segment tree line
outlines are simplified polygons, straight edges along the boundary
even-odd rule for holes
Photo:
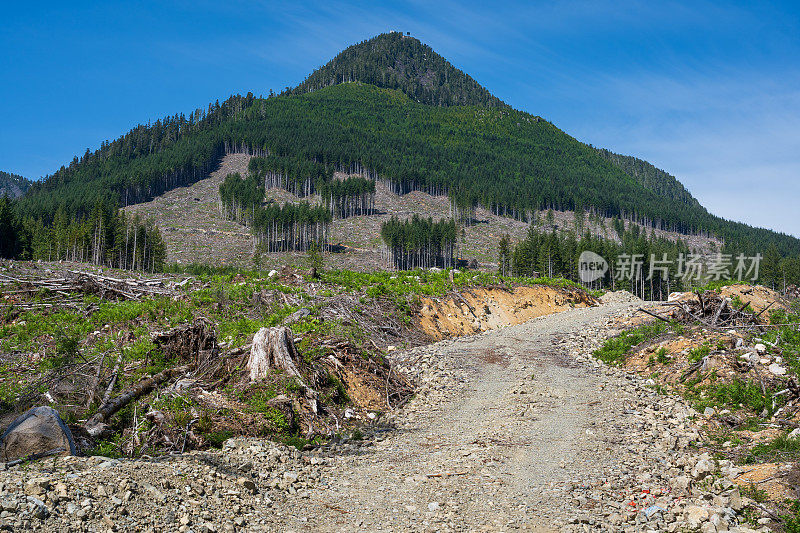
[[[284,156],[271,154],[263,157],[252,157],[249,163],[248,167],[249,173],[263,177],[265,189],[276,188],[284,189],[300,197],[310,196],[324,183],[331,181],[334,171],[328,165],[300,157]]]
[[[581,283],[579,272],[579,257],[583,251],[593,252],[608,260],[608,269],[601,277],[587,284],[592,289],[628,290],[644,299],[665,300],[670,292],[682,290],[689,284],[678,272],[675,266],[680,254],[687,258],[690,252],[684,241],[674,241],[649,235],[638,226],[632,225],[621,233],[621,242],[586,233],[579,236],[573,231],[559,233],[555,231],[544,231],[532,224],[526,237],[513,248],[509,246],[508,238],[504,237],[499,248],[500,271],[510,269],[514,276],[533,276],[560,277]]]
[[[395,217],[381,225],[381,236],[387,248],[389,262],[398,270],[435,267],[448,268],[455,265],[455,250],[457,235],[457,227],[455,221],[451,220],[434,221],[430,218],[426,219],[415,215],[409,220],[402,221]]]
[[[700,258],[681,240],[674,241],[649,234],[636,225],[627,225],[621,220],[615,220],[613,226],[620,240],[618,241],[586,233],[546,231],[532,224],[526,237],[515,246],[511,246],[508,236],[501,238],[498,250],[498,269],[501,274],[521,276],[535,276],[560,277],[580,282],[580,254],[585,251],[593,252],[608,260],[608,270],[598,279],[586,284],[591,288],[616,290],[625,289],[644,299],[665,300],[670,292],[690,290],[711,280],[738,279],[739,256],[723,249],[720,256],[710,254]],[[800,258],[781,258],[776,246],[771,245],[760,258],[757,270],[750,270],[754,262],[753,256],[744,256],[741,280],[751,282],[753,276],[757,276],[757,282],[781,290],[791,284],[800,284]],[[714,262],[724,265],[719,274],[713,271]]]
[[[352,176],[342,180],[333,179],[322,185],[319,190],[323,203],[333,215],[339,218],[345,218],[350,216],[367,215],[373,214],[375,210],[375,194],[376,186],[374,180],[356,176]]]
[[[0,257],[8,258],[53,261],[61,260],[91,263],[108,267],[155,272],[163,270],[166,257],[166,248],[160,232],[151,220],[143,220],[138,214],[130,217],[113,205],[98,202],[90,214],[84,217],[72,219],[62,207],[56,212],[51,223],[47,224],[40,218],[20,218],[12,207],[10,199],[0,197]]]
[[[331,220],[331,212],[323,206],[313,206],[306,202],[302,202],[295,204],[286,202],[283,206],[272,204],[256,210],[252,228],[256,248],[268,251],[306,251],[312,248],[319,250],[329,250],[329,231]]]
[[[220,187],[220,212],[224,218],[236,221],[250,227],[256,248],[267,251],[305,251],[314,246],[319,249],[327,249],[330,223],[332,219],[330,210],[325,206],[312,206],[307,201],[295,204],[287,202],[282,206],[275,203],[263,206],[265,190],[262,179],[252,172],[244,179],[237,173],[227,175]]]

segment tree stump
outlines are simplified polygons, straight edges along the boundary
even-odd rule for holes
[[[318,408],[317,401],[317,393],[305,383],[295,363],[299,356],[295,347],[291,330],[286,327],[273,327],[271,328],[262,328],[255,334],[252,345],[251,352],[247,365],[250,375],[250,382],[256,382],[264,379],[272,368],[280,369],[296,379],[309,403],[312,412],[317,413]]]
[[[271,368],[277,368],[298,379],[302,385],[303,383],[301,375],[294,362],[297,357],[297,353],[291,332],[288,327],[275,327],[271,328],[262,328],[255,334],[247,367],[249,369],[251,382],[255,382],[265,378]]]

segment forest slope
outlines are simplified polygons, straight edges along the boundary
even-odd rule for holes
[[[296,169],[314,160],[338,171],[368,172],[398,193],[417,191],[448,195],[459,204],[481,206],[492,213],[526,221],[533,211],[545,209],[593,211],[604,217],[620,217],[653,227],[690,235],[713,235],[726,243],[726,251],[756,253],[773,243],[782,255],[800,255],[800,241],[795,237],[722,219],[707,212],[676,179],[640,160],[598,151],[583,144],[540,117],[505,106],[472,79],[415,39],[388,33],[349,48],[294,89],[268,99],[237,95],[186,116],[176,115],[147,126],[143,125],[85,155],[34,186],[18,204],[23,216],[50,218],[60,207],[75,217],[89,214],[99,200],[124,206],[147,201],[177,187],[192,184],[213,172],[226,152],[243,152],[276,155]]]
[[[21,197],[28,189],[32,182],[24,177],[16,174],[0,171],[0,197],[8,195],[7,196],[13,199]]]

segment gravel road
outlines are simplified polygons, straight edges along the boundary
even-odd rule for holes
[[[309,509],[303,510],[311,528],[322,531],[355,530],[498,530],[510,528],[557,532],[569,519],[582,513],[570,493],[575,485],[590,485],[629,457],[606,441],[616,439],[619,422],[634,422],[630,403],[625,401],[627,379],[610,386],[602,367],[589,361],[580,362],[570,353],[570,343],[589,327],[603,326],[610,317],[630,308],[632,304],[620,304],[576,309],[476,336],[438,343],[406,354],[406,367],[415,372],[414,360],[433,355],[433,372],[423,371],[422,379],[428,383],[421,394],[394,418],[403,428],[361,455],[345,457],[327,480],[328,487]]]

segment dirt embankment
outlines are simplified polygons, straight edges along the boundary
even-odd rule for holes
[[[500,327],[520,324],[534,318],[566,310],[571,308],[595,305],[596,301],[586,292],[576,289],[555,288],[542,285],[520,286],[511,289],[503,288],[474,288],[445,299],[432,298],[421,298],[420,325],[424,332],[436,340],[471,335]]]

